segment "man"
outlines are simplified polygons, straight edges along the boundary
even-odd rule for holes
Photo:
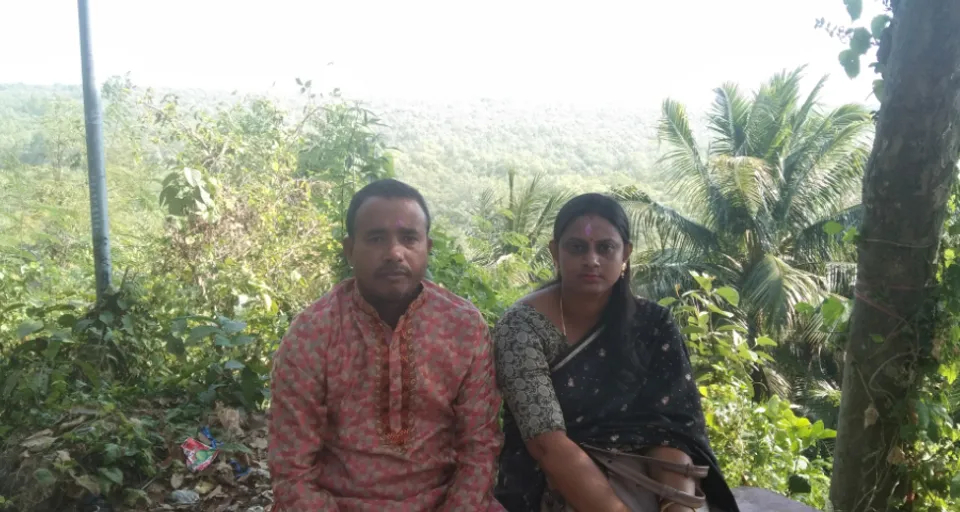
[[[424,279],[432,242],[429,237],[430,217],[424,199],[415,189],[395,180],[381,180],[364,187],[353,197],[348,210],[344,250],[355,277],[344,281],[295,319],[278,350],[274,364],[270,418],[269,466],[273,481],[275,510],[286,512],[349,511],[502,511],[492,496],[496,462],[502,443],[498,417],[501,400],[495,385],[492,345],[482,315],[468,302]]]

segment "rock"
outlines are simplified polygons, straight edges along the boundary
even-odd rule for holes
[[[265,510],[263,506],[254,506],[247,509],[246,512],[265,512]]]
[[[764,489],[745,487],[740,487],[733,490],[733,493],[741,512],[768,512],[772,511],[781,512],[820,512],[809,506],[787,498],[783,496]]]
[[[176,505],[186,505],[198,503],[200,500],[200,495],[196,491],[190,490],[178,490],[170,493],[170,501]]]

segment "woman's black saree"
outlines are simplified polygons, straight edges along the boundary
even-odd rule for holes
[[[538,512],[546,481],[524,444],[524,440],[546,432],[562,430],[576,443],[637,453],[654,446],[674,447],[688,453],[696,464],[711,466],[710,475],[700,484],[711,505],[728,512],[739,512],[709,444],[698,389],[693,377],[686,346],[667,309],[647,300],[638,300],[633,325],[627,340],[598,326],[577,345],[567,345],[563,336],[547,318],[527,304],[517,304],[505,314],[494,330],[498,378],[508,410],[504,414],[505,445],[501,454],[496,496],[509,512]]]

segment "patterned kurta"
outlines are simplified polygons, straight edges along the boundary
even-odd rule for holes
[[[487,327],[479,312],[469,302],[429,282],[392,330],[360,295],[353,280],[345,281],[295,319],[281,344],[274,363],[270,417],[269,465],[273,481],[275,510],[286,512],[349,511],[502,511],[492,495],[497,459],[503,441],[497,418],[501,402],[495,382],[492,346]]]

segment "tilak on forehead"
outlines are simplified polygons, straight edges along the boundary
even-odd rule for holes
[[[591,237],[592,235],[593,227],[592,229],[592,224],[588,222],[585,227],[585,232],[586,236]]]

